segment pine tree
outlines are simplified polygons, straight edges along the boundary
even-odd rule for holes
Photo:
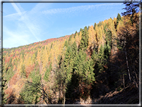
[[[106,61],[107,62],[108,62],[107,59],[109,58],[110,52],[110,46],[105,44],[104,45],[104,57]]]
[[[68,47],[68,41],[65,41],[65,42],[64,46]]]
[[[74,34],[70,35],[68,42],[70,43],[71,40],[73,36],[73,35]]]
[[[90,91],[88,91],[89,89],[86,87],[95,81],[95,79],[94,75],[95,75],[93,71],[94,71],[93,66],[94,68],[93,62],[90,58],[90,60],[88,59],[86,54],[83,50],[79,50],[78,54],[77,55],[74,68],[75,70],[74,74],[76,78],[73,78],[77,81],[75,82],[78,83],[79,86],[77,86],[77,84],[73,84],[72,87],[74,87],[79,90],[80,90],[80,93],[81,97],[85,98],[88,97],[84,94],[86,93],[90,94]],[[87,92],[86,91],[87,89]]]
[[[34,104],[32,103],[37,104],[40,100],[39,99],[41,96],[41,77],[38,71],[36,72],[31,72],[33,73],[29,75],[32,77],[32,82],[28,81],[27,82],[22,90],[20,94],[21,99],[23,100],[25,104]]]
[[[83,66],[83,71],[85,83],[88,84],[93,83],[91,82],[95,81],[95,77],[94,79],[95,74],[93,73],[94,69],[93,66],[93,62],[90,58],[90,61],[89,58],[87,62],[86,60]]]
[[[93,61],[93,64],[95,64],[98,59],[98,55],[96,51],[97,50],[93,50],[93,53],[91,57]]]
[[[76,57],[77,53],[77,47],[76,42],[74,42],[71,47],[72,49],[72,58]]]
[[[21,77],[25,78],[26,76],[25,65],[22,65],[21,73]]]
[[[74,39],[75,38],[77,34],[77,30],[74,35]]]
[[[98,53],[98,56],[99,60],[97,62],[98,68],[97,68],[99,71],[100,74],[104,69],[103,67],[104,63],[104,46],[103,48],[102,44]]]
[[[137,2],[132,2],[132,0],[131,1],[130,3],[129,1],[127,2],[128,1],[124,2],[125,6],[125,8],[122,8],[126,10],[125,12],[121,13],[123,16],[130,15],[132,14],[133,16],[134,13],[139,11],[139,5],[142,3],[140,2],[139,2],[135,3]]]
[[[57,74],[56,72],[57,77],[56,82],[59,86],[60,87],[62,88],[60,90],[59,93],[61,90],[64,96],[64,100],[63,103],[65,103],[66,96],[64,95],[66,95],[67,85],[70,81],[72,77],[73,62],[73,57],[72,48],[69,46],[68,46],[66,51],[64,59],[61,58],[63,57],[59,57],[59,61],[58,65],[59,63],[59,68],[57,70]]]
[[[109,29],[106,33],[106,39],[105,37],[106,41],[106,45],[108,45],[108,47],[112,48],[112,33]]]
[[[119,13],[118,12],[117,19],[117,26],[118,24],[121,19],[121,17]]]
[[[44,76],[44,80],[48,81],[48,79],[50,72],[49,68],[47,68],[47,69]]]
[[[2,95],[1,93],[2,97],[2,105],[7,103],[7,97],[6,99],[7,96],[4,91],[7,87],[6,85],[6,81],[8,80],[3,80],[2,83]]]
[[[84,28],[86,29],[84,30],[82,32],[82,37],[80,43],[80,49],[83,50],[81,49],[86,50],[87,49],[88,43],[88,39],[89,39],[87,30],[86,30],[88,28]]]

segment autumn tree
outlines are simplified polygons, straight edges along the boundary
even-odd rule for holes
[[[136,41],[139,41],[139,35],[138,37],[139,31],[138,26],[139,24],[138,19],[139,21],[138,14],[138,9],[141,2],[137,2],[137,3],[132,1],[130,2],[125,2],[124,5],[125,3],[125,8],[123,9],[127,10],[123,13],[122,14],[126,19],[124,20],[124,24],[126,24],[122,27],[121,27],[118,33],[118,43],[119,49],[121,49],[122,50],[118,50],[123,53],[124,53],[125,58],[124,62],[126,63],[126,67],[125,68],[123,66],[123,70],[124,69],[127,71],[127,75],[129,79],[129,83],[130,83],[134,82],[138,88],[138,79],[139,81],[138,74],[139,76],[138,71],[138,66],[136,65],[139,65],[135,63],[139,62],[135,60],[138,60],[138,46],[139,42],[136,43]],[[129,21],[132,23],[125,23]]]
[[[77,34],[77,30],[74,35],[74,39],[75,38]]]
[[[14,74],[15,72],[13,70],[12,61],[12,57],[11,59],[10,57],[9,62],[6,63],[4,69],[5,67],[4,77],[6,78],[3,78],[9,81]]]
[[[96,27],[96,22],[94,25],[94,31]]]

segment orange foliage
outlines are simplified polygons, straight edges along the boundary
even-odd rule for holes
[[[7,96],[8,94],[7,98],[8,98],[12,95],[13,89],[12,91],[12,87],[10,87],[8,88],[4,91]]]
[[[16,83],[20,78],[19,74],[17,73],[16,72],[12,78],[11,78],[9,82],[9,86],[15,85]]]
[[[27,66],[25,70],[26,70],[26,76],[28,79],[28,77],[31,72],[32,71],[33,71],[35,65],[34,64],[32,65]]]
[[[6,57],[5,59],[5,63],[8,63],[10,61],[10,57]]]

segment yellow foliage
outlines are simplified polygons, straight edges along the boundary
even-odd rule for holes
[[[46,49],[46,47],[43,51],[42,56],[43,67],[42,71],[43,69],[43,73],[46,69],[46,68],[48,61],[48,53]]]
[[[41,51],[38,50],[37,55],[37,61],[40,66],[41,60]]]
[[[87,47],[93,46],[94,46],[94,45],[96,41],[95,35],[95,31],[93,27],[94,26],[90,26],[88,30],[89,39],[88,40],[89,43],[88,44],[89,46]]]
[[[117,31],[121,30],[120,29],[120,27],[124,27],[124,24],[122,20],[120,20],[117,26]]]
[[[17,67],[18,73],[20,73],[22,69],[23,61],[22,57],[21,55],[20,60]]]
[[[21,79],[17,81],[15,85],[13,85],[14,90],[15,89],[14,94],[16,97],[17,98],[21,97],[20,96],[20,94],[19,94],[21,90],[24,85],[24,83],[28,80],[24,78],[21,78]]]

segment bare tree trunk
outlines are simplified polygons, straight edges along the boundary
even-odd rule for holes
[[[133,64],[135,76],[135,84],[138,89],[138,85],[137,80],[138,80],[137,75],[135,70],[135,66]]]
[[[63,98],[61,102],[63,103],[61,104],[65,104],[65,88],[63,84],[62,85],[62,96],[63,94],[62,98]],[[65,105],[63,106],[65,107]]]
[[[51,83],[50,86],[50,95],[51,103],[52,105],[52,101],[51,90]]]
[[[131,78],[129,68],[127,55],[126,48],[125,49],[125,55],[126,59],[127,69],[129,77],[129,79],[131,82]]]
[[[63,102],[64,105],[66,101],[66,98],[64,94],[64,101]],[[64,93],[65,94],[65,93]]]
[[[63,104],[65,104],[65,98],[66,100],[65,93],[65,88],[64,90],[64,99]]]
[[[8,89],[10,86],[8,81],[8,83]]]
[[[61,98],[63,97],[63,83],[61,81],[61,94],[62,94]],[[61,100],[61,99],[60,99],[60,100]]]
[[[61,91],[60,93],[61,89],[60,90],[61,87],[61,83],[59,86],[59,101],[61,97]]]
[[[61,96],[62,86],[62,82],[60,82],[59,89],[59,102],[60,104]]]
[[[41,91],[42,95],[41,101],[43,102],[44,96],[43,88],[42,75],[42,62],[40,62],[40,69],[41,81],[41,85],[42,93]]]
[[[44,93],[43,89],[44,91],[42,81],[41,79],[41,83],[42,93],[42,103],[43,101],[44,97]]]
[[[125,90],[125,82],[124,73],[123,75],[123,84]]]

